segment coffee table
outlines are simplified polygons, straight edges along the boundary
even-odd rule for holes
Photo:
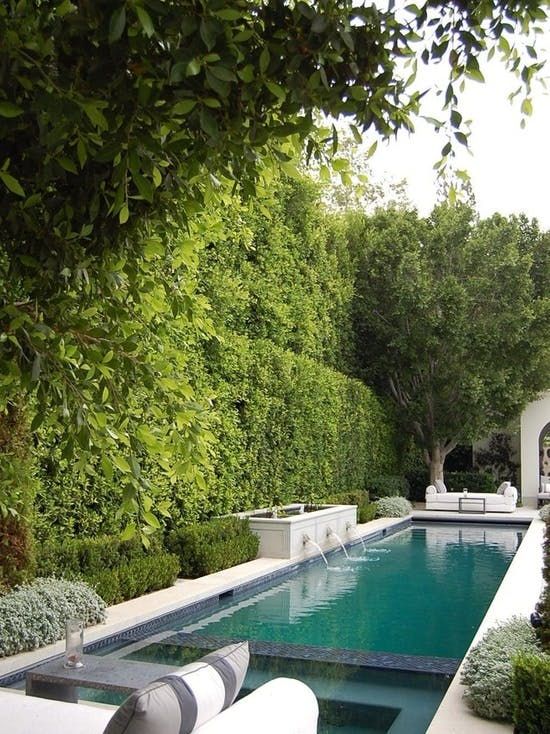
[[[486,502],[485,498],[475,497],[470,497],[466,495],[459,497],[458,504],[459,504],[458,511],[461,513],[472,513],[485,514],[486,510]],[[473,509],[468,509],[463,506],[466,504],[474,505]],[[476,509],[475,505],[480,506],[480,509]]]

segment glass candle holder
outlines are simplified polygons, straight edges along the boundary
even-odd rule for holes
[[[83,643],[84,621],[75,619],[68,619],[66,622],[66,643],[64,659],[64,667],[69,668],[78,668],[83,667]]]

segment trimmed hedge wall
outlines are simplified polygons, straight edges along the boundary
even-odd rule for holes
[[[153,543],[150,551],[146,552],[138,540],[124,541],[112,536],[107,536],[94,539],[67,539],[63,541],[53,540],[42,545],[39,552],[38,573],[43,576],[51,576],[83,580],[90,584],[107,604],[112,604],[137,597],[148,592],[171,586],[176,580],[179,570],[179,563],[176,557],[162,549],[158,540]]]
[[[211,521],[176,529],[169,533],[166,540],[167,547],[177,556],[181,565],[183,578],[196,578],[216,572],[256,558],[259,546],[259,538],[250,530],[248,520],[232,517],[212,519]]]
[[[273,193],[254,208],[235,200],[230,206],[203,214],[194,234],[203,251],[193,285],[208,301],[218,337],[198,343],[192,327],[180,331],[166,348],[176,348],[188,358],[188,376],[199,402],[210,402],[209,418],[214,439],[208,468],[171,485],[152,464],[142,471],[158,492],[158,500],[170,499],[173,527],[257,506],[279,505],[298,499],[316,503],[327,493],[365,489],[368,477],[396,472],[393,428],[387,411],[368,387],[342,374],[352,371],[353,337],[351,306],[353,298],[352,265],[341,222],[324,214],[314,185],[291,181],[275,183]],[[36,532],[39,539],[94,536],[119,532],[120,493],[99,476],[80,477],[55,451],[55,437],[46,426],[42,439],[47,446],[41,461],[41,487],[38,494]],[[148,400],[144,389],[136,400]]]

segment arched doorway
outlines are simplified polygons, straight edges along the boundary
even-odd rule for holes
[[[521,417],[521,481],[522,499],[525,506],[537,507],[537,496],[540,487],[541,475],[550,476],[550,392],[543,395],[540,399],[528,405]]]
[[[544,484],[544,490],[547,491],[546,487],[550,484],[550,422],[545,425],[540,434],[539,439],[539,463],[540,485],[540,489],[543,489]]]

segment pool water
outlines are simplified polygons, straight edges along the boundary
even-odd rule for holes
[[[237,639],[249,639],[368,651],[456,658],[463,657],[491,601],[522,538],[522,532],[513,527],[492,527],[427,525],[404,530],[388,539],[351,548],[349,562],[341,551],[330,556],[328,569],[321,563],[312,564],[292,576],[244,599],[223,601],[217,609],[173,628],[204,635]]]
[[[320,734],[424,734],[450,682],[452,673],[465,653],[523,537],[524,529],[516,527],[426,523],[416,524],[388,538],[349,549],[349,560],[342,551],[329,554],[327,568],[321,560],[303,565],[291,573],[246,593],[222,598],[214,606],[193,615],[184,612],[158,628],[158,632],[150,639],[131,638],[98,652],[119,658],[181,665],[230,640],[250,639],[253,654],[244,687],[247,691],[278,675],[299,678],[311,686],[320,701]]]

